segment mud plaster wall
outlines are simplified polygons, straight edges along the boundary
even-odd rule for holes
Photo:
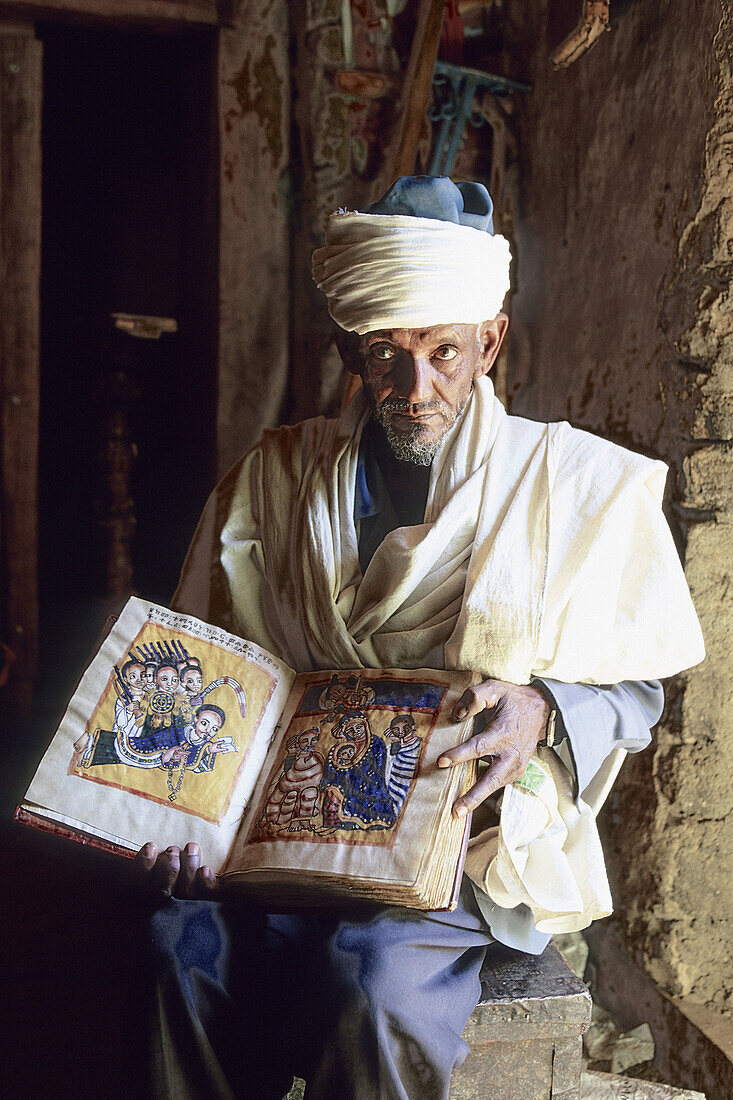
[[[307,0],[290,8],[294,83],[293,140],[291,168],[293,207],[291,246],[292,273],[291,346],[292,370],[285,417],[291,422],[320,413],[333,414],[339,407],[345,376],[333,339],[334,325],[328,315],[325,298],[309,278],[312,250],[321,246],[329,214],[340,207],[359,209],[374,199],[374,180],[381,166],[381,150],[391,119],[391,102],[340,93],[336,88],[335,71],[344,66],[340,0]],[[370,46],[357,36],[355,62],[357,68],[388,71],[389,62],[378,42]],[[375,23],[388,12],[385,0],[372,0],[368,13]],[[367,5],[355,5],[354,18],[364,18]]]
[[[219,401],[217,426],[220,473],[260,437],[263,429],[338,408],[343,371],[333,343],[333,328],[323,297],[310,280],[310,256],[321,242],[328,214],[340,205],[356,207],[369,201],[375,165],[366,162],[363,131],[377,132],[385,110],[377,103],[336,92],[333,73],[343,64],[340,0],[311,0],[293,5],[282,0],[244,0],[238,5],[235,25],[220,34],[218,89],[221,154]],[[375,2],[375,11],[385,14],[384,3]]]
[[[328,411],[338,391],[342,366],[333,344],[333,325],[328,314],[324,297],[309,278],[312,251],[323,243],[323,235],[329,213],[341,206],[357,206],[367,200],[368,190],[360,184],[353,169],[350,115],[354,100],[336,91],[332,74],[343,64],[340,0],[310,0],[291,9],[291,31],[294,48],[294,73],[296,92],[293,107],[294,120],[293,179],[294,213],[291,242],[293,270],[291,328],[292,367],[287,416],[291,422]]]
[[[263,427],[276,425],[281,416],[288,385],[288,344],[290,304],[289,219],[289,149],[291,90],[287,0],[255,0],[241,5],[235,26],[219,34],[218,89],[220,156],[219,390],[217,420],[218,464],[221,474],[260,437]]]
[[[547,2],[512,5],[517,56],[535,89],[515,114],[521,157],[521,193],[515,222],[518,262],[510,372],[513,411],[544,419],[565,419],[670,463],[669,512],[708,645],[707,662],[668,685],[668,703],[653,749],[629,760],[602,820],[618,917],[633,955],[664,989],[729,1011],[733,1008],[731,970],[733,771],[733,679],[730,672],[733,620],[729,589],[733,552],[733,299],[730,294],[733,227],[733,109],[729,52],[733,36],[729,1],[643,0],[617,5],[617,24],[589,53],[564,73],[551,71]]]

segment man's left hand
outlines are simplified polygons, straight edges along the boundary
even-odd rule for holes
[[[532,685],[516,685],[498,680],[487,680],[465,691],[453,709],[452,718],[456,722],[480,715],[486,719],[480,732],[462,744],[442,754],[438,760],[438,767],[448,767],[474,759],[488,760],[489,764],[473,786],[453,804],[453,816],[461,817],[473,810],[498,790],[522,776],[539,741],[544,738],[550,707],[542,693]]]

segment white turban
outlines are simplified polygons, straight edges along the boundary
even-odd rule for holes
[[[361,335],[369,331],[424,327],[442,324],[479,323],[497,316],[509,287],[510,247],[505,237],[453,222],[420,217],[349,212],[330,215],[323,247],[313,253],[313,279],[326,296],[330,315],[341,328]]]

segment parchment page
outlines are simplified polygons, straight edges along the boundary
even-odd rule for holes
[[[150,839],[161,848],[194,840],[201,845],[203,861],[220,868],[261,768],[295,673],[262,648],[199,620],[132,597],[82,678],[23,801],[28,809],[134,850]]]
[[[282,718],[280,732],[271,750],[224,871],[233,872],[274,868],[343,875],[382,882],[412,884],[436,835],[439,820],[460,781],[456,769],[438,769],[436,762],[442,752],[467,738],[471,724],[451,722],[453,704],[476,678],[471,672],[437,672],[433,670],[360,670],[356,672],[299,674]]]

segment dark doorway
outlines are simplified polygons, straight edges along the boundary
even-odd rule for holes
[[[169,601],[188,542],[215,474],[218,165],[215,104],[216,32],[153,34],[112,29],[50,25],[36,29],[44,47],[40,478],[40,670],[34,718],[27,729],[9,728],[2,786],[18,801],[52,733],[104,621],[125,585],[154,600]],[[132,1084],[140,1044],[124,1040],[120,1021],[140,1018],[138,943],[143,941],[136,899],[126,888],[125,862],[16,826],[6,850],[14,888],[9,892],[8,1003],[14,1005],[7,1087],[12,1093],[118,1097],[144,1095],[144,1086]],[[155,339],[138,339],[113,327],[112,312],[174,318],[178,332]]]
[[[60,705],[71,689],[106,614],[128,587],[153,600],[168,602],[198,515],[215,476],[217,269],[215,90],[215,34],[200,30],[171,34],[50,25],[38,28],[44,47],[40,516],[41,702]],[[114,311],[175,319],[179,330],[156,339],[140,339],[115,329],[110,316]]]

